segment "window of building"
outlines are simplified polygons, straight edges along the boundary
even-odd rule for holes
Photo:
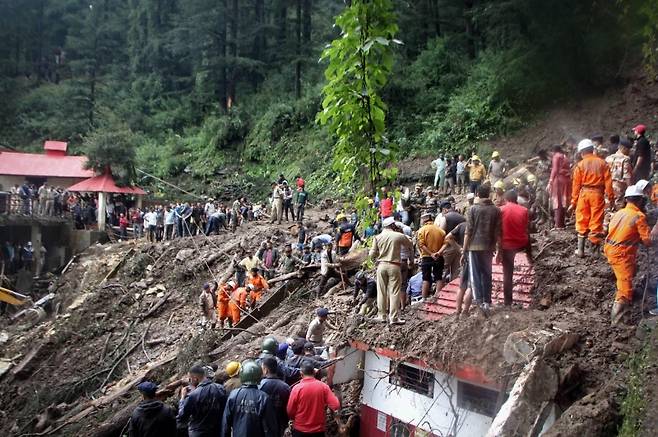
[[[433,373],[401,363],[397,365],[391,360],[390,369],[389,383],[432,398],[433,397],[434,383],[434,377]]]
[[[498,391],[460,381],[458,381],[458,407],[494,418],[496,414],[496,407],[499,393]]]

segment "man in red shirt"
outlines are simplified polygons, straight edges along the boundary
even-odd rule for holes
[[[529,224],[529,216],[528,209],[518,204],[516,191],[511,190],[506,192],[504,196],[506,203],[500,208],[501,212],[501,229],[500,240],[498,246],[497,262],[503,264],[503,282],[504,302],[505,306],[511,306],[513,301],[513,282],[514,262],[516,254],[521,251],[525,250],[529,261],[532,262],[531,247],[528,230]]]
[[[382,196],[379,202],[380,216],[382,220],[388,217],[393,216],[393,198],[389,196],[388,190],[385,186],[382,189]]]
[[[314,365],[311,361],[306,361],[301,365],[302,380],[293,387],[288,401],[287,408],[288,417],[293,420],[292,433],[292,437],[324,437],[326,424],[325,411],[327,406],[333,411],[337,411],[340,406],[339,400],[333,393],[328,385],[316,379]]]

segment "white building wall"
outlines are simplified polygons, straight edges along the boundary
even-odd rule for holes
[[[337,356],[344,356],[343,360],[337,362],[334,367],[334,372],[332,380],[332,384],[342,384],[362,377],[361,369],[363,369],[363,365],[365,352],[351,347],[344,347],[337,351]]]
[[[438,435],[449,435],[452,431],[454,416],[450,403],[450,398],[435,381],[433,398],[390,384],[388,376],[390,369],[390,359],[368,351],[365,355],[365,367],[364,384],[362,392],[362,403],[368,406],[407,423]],[[452,390],[452,401],[459,417],[456,437],[480,437],[486,434],[492,422],[492,418],[457,407],[457,379],[449,376],[448,383]],[[445,382],[446,374],[439,372],[434,372],[437,381]],[[408,363],[404,363],[411,366],[418,367]]]

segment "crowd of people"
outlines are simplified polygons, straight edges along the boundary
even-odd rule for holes
[[[284,220],[302,223],[309,196],[305,188],[305,181],[298,175],[295,179],[296,189],[292,189],[282,174],[276,181],[272,182],[272,191],[268,202],[250,203],[245,196],[235,200],[231,204],[209,198],[204,202],[180,202],[143,208],[135,207],[127,208],[120,202],[115,203],[111,197],[107,205],[108,222],[119,228],[119,236],[125,239],[129,237],[129,229],[135,239],[146,237],[149,241],[156,242],[189,236],[218,234],[222,230],[235,231],[238,227],[251,221],[271,218],[271,223],[280,223]]]
[[[628,307],[638,242],[651,243],[643,211],[650,210],[649,223],[655,224],[658,187],[642,177],[650,178],[657,168],[650,163],[646,172],[644,162],[637,155],[648,156],[643,148],[644,126],[637,126],[634,144],[628,139],[619,140],[616,154],[606,155],[612,146],[604,147],[599,138],[583,140],[574,146],[572,140],[553,148],[552,153],[541,152],[523,171],[508,175],[507,162],[495,151],[487,168],[476,154],[467,160],[457,156],[457,162],[463,162],[467,177],[468,193],[464,202],[457,202],[451,191],[451,183],[444,183],[445,190],[441,189],[443,175],[437,173],[436,182],[439,187],[416,184],[413,191],[401,189],[402,195],[396,198],[386,186],[368,203],[377,213],[377,221],[359,223],[371,214],[354,210],[336,210],[329,231],[311,236],[308,225],[301,223],[298,229],[298,244],[285,246],[282,255],[269,238],[255,254],[248,253],[239,263],[236,280],[210,290],[211,296],[224,294],[226,306],[235,301],[240,309],[252,308],[267,288],[267,279],[313,264],[319,265],[321,274],[315,295],[320,296],[330,287],[339,283],[354,288],[355,310],[376,320],[393,324],[405,323],[400,312],[412,303],[436,299],[445,284],[460,277],[460,291],[457,298],[457,315],[468,313],[473,301],[484,314],[488,314],[492,305],[492,266],[494,262],[502,264],[504,306],[513,305],[513,275],[517,253],[522,252],[532,264],[531,236],[540,226],[551,223],[554,230],[566,227],[566,218],[574,213],[578,237],[577,256],[585,257],[585,242],[589,239],[590,253],[605,253],[618,279],[618,290],[613,311],[614,320]],[[377,264],[376,272],[344,271],[340,259],[368,239],[372,239],[370,256]],[[213,317],[215,302],[206,306],[208,318]],[[228,318],[231,311],[221,310],[219,317]],[[458,192],[467,185],[457,183],[454,187]],[[277,190],[286,185],[276,183],[272,185]],[[251,276],[245,284],[246,272]]]
[[[314,319],[310,323],[306,338],[290,338],[281,344],[273,337],[264,337],[260,355],[240,362],[231,360],[221,372],[216,365],[194,365],[188,372],[187,385],[181,387],[177,411],[158,399],[158,386],[147,380],[136,386],[142,395],[142,401],[132,413],[129,429],[129,436],[229,436],[270,437],[283,436],[289,427],[292,436],[325,436],[327,408],[335,412],[340,408],[340,402],[328,385],[322,382],[326,369],[344,357],[329,359],[323,341],[323,333],[329,312],[326,308],[318,308]]]
[[[45,182],[38,186],[25,181],[22,185],[16,184],[10,189],[8,214],[13,214],[48,217],[69,217],[73,219],[78,229],[90,228],[96,221],[96,201],[92,195],[71,192],[63,188],[49,185]]]
[[[353,311],[377,323],[403,324],[402,312],[412,303],[435,300],[445,284],[459,277],[460,289],[457,298],[457,319],[474,304],[487,317],[492,309],[492,266],[496,261],[503,267],[503,306],[514,305],[513,272],[519,251],[532,263],[531,232],[551,221],[553,229],[562,229],[573,212],[578,238],[576,257],[605,255],[617,278],[617,290],[612,312],[612,323],[622,322],[632,299],[632,280],[637,267],[638,245],[650,245],[658,239],[658,225],[649,226],[655,222],[657,193],[655,181],[657,166],[651,163],[651,147],[644,136],[645,128],[640,125],[635,127],[636,139],[620,139],[613,154],[597,137],[552,147],[552,153],[540,152],[531,168],[508,175],[507,163],[495,151],[487,168],[476,154],[468,160],[457,156],[460,171],[442,173],[454,161],[434,162],[437,172],[434,185],[416,184],[413,191],[404,191],[396,198],[386,186],[368,203],[378,218],[367,222],[370,212],[338,209],[329,221],[330,229],[313,235],[297,209],[297,244],[286,244],[281,254],[270,237],[255,252],[245,251],[242,258],[234,257],[235,277],[220,284],[213,281],[204,285],[199,300],[205,326],[234,328],[270,291],[268,280],[312,265],[321,271],[315,295],[322,296],[332,284],[353,287]],[[189,373],[190,386],[183,391],[177,417],[171,411],[165,415],[169,433],[173,426],[187,427],[191,435],[205,429],[220,430],[225,435],[281,435],[290,424],[292,436],[325,435],[325,407],[336,410],[340,403],[320,379],[324,368],[334,363],[328,360],[324,332],[335,327],[328,321],[329,309],[319,308],[309,325],[305,338],[289,339],[281,345],[272,337],[264,339],[261,355],[254,360],[229,363],[224,373],[209,367],[194,366]],[[376,265],[375,271],[344,268],[342,261],[362,245],[369,245],[369,255]],[[271,222],[278,222],[286,210],[287,181],[273,182]],[[148,382],[139,386],[145,399],[133,416],[132,429],[154,423],[143,418],[145,406],[155,402],[156,386]],[[458,202],[454,196],[467,191],[465,202]],[[213,415],[201,406],[214,405]],[[168,408],[159,402],[160,412]]]

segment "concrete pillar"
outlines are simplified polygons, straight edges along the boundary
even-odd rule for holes
[[[107,193],[103,192],[98,192],[98,205],[97,212],[98,216],[97,218],[98,228],[100,231],[104,231],[106,226],[106,217]]]
[[[33,266],[30,266],[30,270],[34,273],[35,276],[39,276],[41,274],[42,258],[43,256],[41,252],[42,242],[42,237],[41,228],[38,223],[33,223],[31,226],[31,240],[33,248]]]
[[[143,196],[140,194],[141,195],[137,195],[136,204],[137,208],[142,209]]]

